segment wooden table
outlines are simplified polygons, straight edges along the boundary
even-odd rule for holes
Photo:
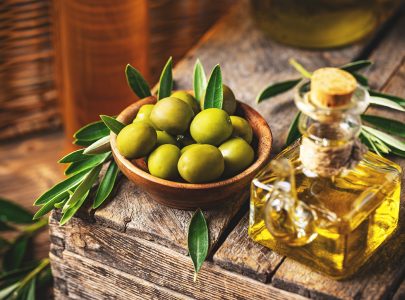
[[[50,230],[52,270],[55,277],[55,294],[57,299],[195,299],[302,299],[306,297],[320,299],[363,299],[404,298],[405,250],[404,194],[401,195],[401,225],[395,236],[383,247],[359,273],[350,280],[335,281],[314,272],[288,258],[279,255],[251,241],[247,234],[248,198],[244,194],[218,209],[204,211],[209,223],[211,245],[210,256],[199,274],[197,282],[193,282],[193,268],[186,249],[187,228],[192,212],[171,209],[156,204],[139,188],[123,177],[120,181],[115,197],[106,205],[95,211],[82,211],[79,217],[74,219],[63,227],[59,227],[57,221],[60,216],[56,212],[52,214]],[[288,64],[288,59],[294,57],[311,70],[321,66],[338,65],[360,58],[370,58],[376,63],[368,72],[373,87],[392,94],[405,95],[405,16],[401,16],[386,29],[370,40],[343,49],[328,51],[309,51],[290,48],[272,42],[256,29],[246,2],[242,1],[233,8],[230,13],[214,26],[175,68],[176,88],[186,89],[191,87],[191,77],[194,61],[198,56],[209,71],[217,62],[222,65],[224,80],[232,88],[239,99],[255,107],[268,120],[274,135],[274,153],[279,152],[285,139],[287,128],[296,110],[289,95],[283,95],[259,105],[255,104],[254,100],[260,89],[272,82],[296,77],[294,70]],[[405,115],[396,113],[395,117],[405,122]],[[405,168],[405,160],[395,159],[399,163]],[[386,111],[378,111],[385,115],[394,113]]]

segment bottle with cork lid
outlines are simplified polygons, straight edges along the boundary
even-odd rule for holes
[[[335,68],[321,68],[312,73],[311,80],[304,80],[297,85],[294,100],[301,113],[298,124],[302,137],[283,151],[252,181],[249,226],[249,235],[255,241],[334,278],[345,278],[358,270],[385,240],[391,236],[397,226],[399,211],[400,176],[402,171],[398,165],[369,151],[360,141],[361,122],[360,115],[367,109],[369,94],[365,88],[357,84],[356,79],[348,72]]]

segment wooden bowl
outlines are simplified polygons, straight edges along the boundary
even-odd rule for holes
[[[147,167],[144,159],[133,160],[131,161],[122,156],[119,152],[116,145],[116,135],[111,132],[111,147],[114,158],[119,168],[126,176],[126,177],[137,185],[147,193],[156,201],[161,204],[178,209],[193,210],[197,208],[207,208],[215,206],[232,199],[243,191],[249,188],[250,183],[254,177],[266,164],[269,160],[272,142],[272,136],[271,131],[266,121],[261,117],[259,113],[244,103],[238,102],[238,106],[236,114],[245,118],[250,124],[253,130],[254,136],[252,145],[256,151],[254,163],[243,172],[233,177],[216,182],[200,184],[194,184],[183,182],[177,182],[161,179],[154,176],[147,172]],[[156,98],[152,96],[143,99],[131,105],[122,111],[117,118],[120,121],[125,124],[131,123],[141,106],[145,104],[152,104],[156,103]]]

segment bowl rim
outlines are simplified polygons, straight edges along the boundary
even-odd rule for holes
[[[111,149],[115,162],[116,160],[119,167],[122,163],[126,167],[128,171],[148,181],[170,188],[194,190],[210,190],[228,186],[236,183],[247,177],[257,173],[268,162],[272,148],[273,136],[270,128],[268,124],[262,116],[257,111],[247,104],[237,100],[238,104],[243,111],[248,111],[253,114],[255,118],[259,120],[264,125],[266,134],[257,140],[261,144],[262,150],[260,154],[254,162],[246,169],[242,172],[232,177],[219,181],[204,183],[189,183],[172,181],[156,177],[145,171],[139,168],[129,160],[120,154],[116,145],[116,139],[117,135],[113,132],[110,133],[110,139]],[[155,96],[150,96],[145,98],[141,99],[122,110],[117,117],[117,120],[123,121],[122,120],[127,111],[132,110],[136,106],[140,106],[140,102],[145,102],[141,106],[145,104],[154,104],[157,100]],[[262,144],[263,138],[264,138],[266,143]]]

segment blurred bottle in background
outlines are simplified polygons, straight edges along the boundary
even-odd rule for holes
[[[221,1],[209,0],[156,0],[152,1],[142,0],[53,0],[54,40],[57,75],[57,83],[67,141],[71,142],[71,136],[78,129],[89,122],[99,120],[98,115],[103,114],[115,115],[137,99],[126,83],[124,70],[128,62],[141,71],[152,87],[158,79],[162,68],[169,56],[173,56],[175,62],[185,54],[211,25],[229,8],[230,0]]]
[[[401,5],[401,0],[287,0],[252,0],[253,11],[256,19],[260,27],[272,38],[282,43],[294,46],[308,48],[326,48],[337,47],[347,45],[359,40],[369,35],[397,9]]]

